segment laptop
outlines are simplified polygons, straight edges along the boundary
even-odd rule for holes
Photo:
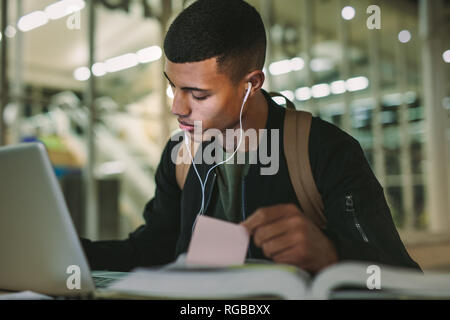
[[[28,290],[53,296],[83,296],[93,294],[96,290],[94,279],[72,221],[62,192],[43,144],[39,143],[25,143],[0,148],[0,290],[17,291],[24,291]],[[102,271],[96,272],[99,282],[108,283],[121,278],[128,273],[107,272]]]

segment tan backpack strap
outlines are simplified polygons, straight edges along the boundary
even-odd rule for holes
[[[177,183],[182,191],[192,162],[191,158],[188,152],[187,146],[183,141],[180,146],[177,154],[176,167],[176,179]],[[191,153],[194,158],[200,144],[201,143],[190,141]]]
[[[324,215],[324,207],[322,199],[314,180],[309,158],[308,143],[312,117],[311,113],[302,111],[298,111],[286,109],[284,129],[284,150],[288,167],[289,175],[298,200],[304,212],[303,213],[321,228],[324,228],[326,224],[326,219]]]

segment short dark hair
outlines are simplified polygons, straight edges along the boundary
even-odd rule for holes
[[[239,81],[249,72],[262,69],[264,65],[266,52],[266,33],[261,17],[254,7],[242,0],[198,0],[181,12],[172,23],[166,35],[164,43],[164,49],[166,56],[171,62],[178,63],[196,62],[217,57],[218,71],[229,75],[231,81],[235,83]]]

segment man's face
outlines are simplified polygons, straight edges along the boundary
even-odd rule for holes
[[[202,121],[202,131],[214,128],[223,131],[228,128],[234,128],[239,125],[239,118],[241,105],[245,91],[245,83],[233,84],[227,74],[217,72],[217,63],[215,58],[211,58],[203,61],[191,63],[173,63],[166,59],[165,75],[168,79],[173,91],[174,96],[171,111],[177,118],[180,124],[181,129],[193,134],[194,127],[194,122],[198,121]],[[194,136],[196,141],[200,141],[201,137]],[[202,140],[209,139],[206,135]]]

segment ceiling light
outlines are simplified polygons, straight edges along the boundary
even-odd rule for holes
[[[343,8],[341,12],[342,18],[346,20],[350,20],[354,18],[355,14],[355,10],[354,8],[350,6],[347,6]]]
[[[353,91],[363,90],[367,88],[369,84],[369,80],[365,77],[364,76],[361,76],[357,77],[351,78],[346,81],[346,86],[348,91],[352,92]]]
[[[304,101],[310,99],[311,97],[311,91],[309,87],[303,87],[295,90],[295,95],[296,99],[300,101]]]
[[[290,90],[283,90],[285,91],[281,91],[280,94],[281,94],[291,101],[294,101],[294,92]]]
[[[411,33],[407,30],[403,30],[399,32],[398,36],[398,40],[403,43],[407,43],[408,42],[411,40]]]
[[[290,60],[291,66],[292,71],[297,71],[303,69],[304,65],[304,61],[303,59],[299,57],[295,57]]]
[[[319,98],[327,96],[330,94],[330,88],[329,84],[327,84],[323,83],[325,84],[320,84],[314,85],[311,89],[312,92],[312,96],[315,98]]]
[[[74,72],[74,76],[76,80],[80,81],[84,81],[89,79],[91,74],[89,68],[85,67],[78,67]]]
[[[48,18],[46,14],[42,11],[35,11],[31,13],[24,16],[20,18],[17,24],[18,27],[20,31],[26,32],[46,24],[48,22]]]
[[[153,46],[146,48],[142,49],[137,52],[138,61],[141,63],[146,63],[150,62],[155,61],[161,58],[162,54],[162,49],[158,46]]]
[[[102,76],[106,74],[107,72],[105,63],[95,63],[92,67],[92,73],[96,76]]]
[[[286,99],[284,97],[276,96],[272,98],[278,105],[282,105],[286,104]]]
[[[450,63],[450,50],[446,50],[442,55],[443,59],[446,63]]]
[[[291,71],[291,65],[290,60],[283,60],[275,62],[274,62],[269,65],[269,70],[272,75],[279,75],[287,73]]]
[[[57,2],[56,2],[46,7],[44,10],[47,15],[50,19],[55,20],[81,10],[85,7],[85,1],[83,0],[62,0]]]
[[[346,82],[343,80],[339,80],[331,83],[331,93],[336,94],[341,94],[345,92],[346,90]]]
[[[106,60],[106,68],[108,72],[114,72],[126,69],[132,67],[136,66],[138,63],[138,58],[136,54],[132,53],[128,53],[117,57]]]
[[[13,26],[9,25],[6,28],[4,33],[6,37],[11,38],[13,38],[17,32],[15,28]]]
[[[326,58],[314,58],[316,59],[312,59],[310,63],[311,70],[315,72],[319,72],[331,70],[334,66],[333,62],[330,59]]]
[[[301,70],[304,66],[304,62],[302,58],[298,57],[294,57],[296,58],[282,60],[280,61],[274,62],[269,65],[269,72],[273,75],[279,75],[289,73],[289,72]]]

